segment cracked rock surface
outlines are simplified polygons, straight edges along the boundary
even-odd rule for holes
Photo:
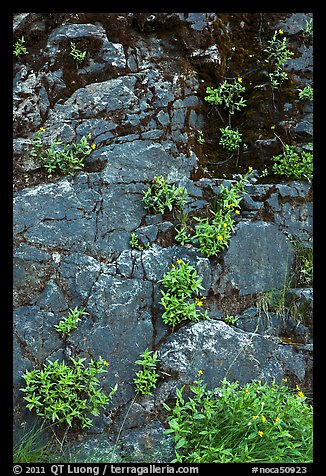
[[[271,132],[271,116],[280,135],[287,121],[292,139],[303,145],[312,140],[312,109],[301,105],[287,83],[273,104],[265,73],[254,72],[263,68],[256,51],[272,36],[274,29],[282,27],[296,53],[287,66],[293,87],[302,88],[312,77],[312,48],[307,39],[302,42],[302,29],[309,14],[129,13],[22,13],[14,15],[14,37],[24,36],[29,54],[14,61],[14,435],[19,440],[22,425],[29,425],[35,417],[26,410],[21,391],[23,372],[47,361],[75,355],[97,359],[100,355],[109,362],[109,369],[101,381],[106,390],[117,383],[119,388],[109,409],[94,420],[94,426],[78,438],[74,437],[67,443],[87,457],[96,449],[104,456],[114,444],[121,422],[134,395],[135,361],[147,346],[158,351],[160,379],[152,397],[137,398],[122,432],[118,451],[133,462],[169,462],[173,457],[173,441],[163,433],[166,414],[162,404],[175,396],[175,389],[195,381],[200,368],[209,387],[218,386],[224,376],[244,384],[254,379],[281,382],[283,378],[311,393],[312,386],[312,288],[295,285],[295,240],[312,247],[312,184],[307,181],[253,178],[246,188],[235,230],[228,247],[218,257],[208,259],[194,246],[181,246],[174,241],[176,220],[173,214],[152,215],[145,210],[141,197],[155,176],[161,175],[171,183],[185,187],[190,195],[186,211],[191,213],[208,209],[222,184],[229,184],[251,165],[260,172],[282,148]],[[209,163],[218,148],[217,125],[219,119],[204,100],[206,85],[215,86],[226,77],[247,76],[248,89],[255,95],[255,108],[249,103],[242,119],[250,152],[220,167]],[[187,323],[172,332],[161,320],[161,278],[178,257],[192,263],[203,278],[205,305],[211,319],[196,323]],[[60,139],[65,143],[77,142],[90,132],[96,148],[86,160],[84,169],[73,176],[48,175],[37,159],[30,156],[30,142],[39,128],[44,127],[44,142]],[[284,288],[285,282],[291,282],[287,297],[301,312],[300,322],[276,312],[267,315],[257,312],[256,301],[261,293]],[[86,308],[78,328],[64,342],[53,327],[75,306]],[[68,52],[71,40],[88,53],[84,64],[76,65]],[[150,247],[141,251],[131,249],[129,242],[133,231]],[[211,141],[201,148],[196,139],[198,129],[211,134]],[[238,317],[233,327],[223,320],[228,314]],[[249,37],[252,52],[245,50]]]

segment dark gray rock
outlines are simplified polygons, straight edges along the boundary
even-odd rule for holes
[[[14,78],[13,99],[13,103],[14,107],[13,112],[14,130],[19,132],[22,130],[35,130],[41,126],[43,122],[43,118],[49,109],[50,103],[47,92],[43,85],[46,77],[47,69],[46,64],[40,71],[35,72],[27,66],[23,65]]]
[[[51,255],[34,247],[21,243],[14,253],[13,264],[13,297],[14,305],[19,307],[27,303],[31,304],[38,294],[43,288],[48,276],[51,272]]]
[[[288,15],[286,19],[278,21],[276,27],[276,28],[280,29],[279,28],[283,29],[285,33],[291,35],[295,35],[299,33],[306,28],[307,21],[311,18],[311,15],[306,13],[292,13]]]
[[[282,287],[291,268],[293,257],[293,249],[291,243],[275,224],[259,221],[255,222],[241,221],[238,224],[232,237],[228,248],[225,253],[224,258],[225,274],[222,278],[220,292],[224,293],[228,284],[239,290],[240,295],[244,295]]]
[[[264,312],[258,312],[257,308],[253,307],[250,307],[241,314],[236,316],[238,319],[236,323],[236,327],[243,330],[243,331],[260,334],[266,336],[274,336],[278,337],[282,335],[284,327],[285,316],[279,313],[271,312],[266,313]]]
[[[82,67],[79,71],[79,74],[84,74],[96,71],[101,71],[107,64],[119,68],[126,68],[126,59],[124,54],[123,45],[112,43],[108,41],[104,28],[97,23],[96,25],[88,24],[74,24],[70,23],[60,26],[53,30],[49,36],[47,46],[48,55],[51,62],[51,66],[55,64],[61,50],[70,48],[70,42],[74,42],[78,48],[78,41],[82,39],[87,39],[97,46],[98,51],[95,60],[92,57],[92,63]],[[86,61],[89,61],[89,54],[86,54]]]
[[[37,306],[28,306],[19,308],[14,312],[13,323],[15,333],[21,342],[24,342],[27,351],[39,362],[43,362],[50,354],[59,349],[62,345],[62,341],[53,326],[59,322],[59,319],[51,312],[47,311],[43,311]]]
[[[146,347],[150,347],[153,334],[153,329],[151,316],[152,296],[152,284],[142,280],[117,278],[110,275],[101,274],[93,284],[91,293],[85,306],[86,310],[90,314],[91,318],[81,322],[77,330],[72,334],[70,339],[73,345],[97,359],[100,355],[110,363],[108,376],[104,376],[103,383],[107,389],[118,382],[119,391],[115,396],[115,404],[126,403],[133,394],[133,378],[138,366],[134,363]]]
[[[135,250],[124,250],[120,255],[117,260],[117,273],[124,277],[129,277],[141,279],[144,277],[144,273],[141,260],[141,251]]]
[[[197,159],[193,153],[189,158],[182,154],[175,157],[171,141],[167,141],[159,143],[149,140],[135,140],[131,142],[126,142],[119,144],[114,144],[105,148],[102,148],[101,153],[107,155],[107,165],[104,171],[104,179],[109,182],[130,182],[136,180],[140,181],[153,180],[154,176],[162,175],[169,180],[175,180],[180,178],[184,175],[190,175],[191,170],[195,167]]]
[[[198,370],[203,370],[203,380],[212,388],[220,385],[222,379],[226,377],[230,380],[237,379],[242,385],[254,379],[261,379],[270,383],[275,377],[276,383],[281,383],[281,379],[288,373],[294,375],[300,382],[304,381],[308,373],[303,356],[297,354],[293,348],[276,342],[269,338],[256,334],[242,331],[221,321],[206,320],[201,322],[183,327],[176,333],[171,335],[159,350],[159,358],[161,362],[161,368],[164,372],[175,375],[174,380],[162,384],[158,391],[158,398],[165,400],[174,392],[175,387],[191,383],[198,378]]]
[[[35,302],[35,305],[39,306],[42,309],[46,310],[50,310],[56,314],[63,312],[68,310],[68,306],[65,298],[63,293],[59,287],[52,278],[46,285],[43,291],[39,296]]]
[[[299,203],[284,203],[281,213],[275,216],[275,223],[279,225],[281,229],[289,234],[294,238],[300,240],[300,242],[310,242],[312,237],[313,215],[313,206],[312,202],[306,202],[302,203],[298,202]]]

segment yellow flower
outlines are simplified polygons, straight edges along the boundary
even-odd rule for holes
[[[252,417],[254,418],[253,419],[255,420],[259,417],[256,415]]]
[[[252,172],[253,168],[250,166],[249,165],[248,171],[251,172]]]
[[[41,127],[40,128],[39,130],[43,132],[45,131],[45,128]]]
[[[264,433],[262,433],[264,432],[260,430],[259,432],[258,430],[258,434],[261,438],[262,437]]]
[[[96,144],[93,143],[91,146],[92,149],[94,150],[96,148]]]
[[[109,363],[105,360],[103,360],[103,364],[106,366],[109,366]]]
[[[230,205],[228,204],[225,206],[228,208],[230,208]]]
[[[297,397],[303,397],[301,398],[305,397],[304,393],[301,391],[299,391],[297,395]]]
[[[203,370],[199,369],[198,372],[198,374],[202,375],[204,373]]]
[[[238,77],[238,82],[241,83],[242,83],[243,80],[242,77]]]
[[[284,33],[282,29],[279,29],[278,31],[280,35],[283,35]]]
[[[224,222],[223,227],[226,228],[227,226],[226,222],[225,224]]]
[[[218,235],[217,239],[220,240],[224,239],[223,238],[223,236],[222,235]]]
[[[263,414],[261,419],[263,423],[266,421],[266,418]]]
[[[287,382],[289,380],[287,378],[283,378],[282,380],[283,382]]]
[[[235,210],[235,213],[239,215],[240,215],[240,211],[239,210]]]
[[[231,206],[236,207],[236,204],[234,203],[231,204],[233,205]]]
[[[249,392],[249,390],[247,389],[245,389],[245,393],[248,394]]]
[[[279,417],[276,417],[275,422],[277,422],[281,420]]]
[[[197,306],[202,307],[203,306],[203,302],[200,300],[197,301]]]
[[[177,265],[178,264],[184,263],[183,262],[181,259],[177,259],[176,263],[177,261]]]

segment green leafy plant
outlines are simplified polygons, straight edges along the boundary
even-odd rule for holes
[[[313,32],[313,18],[309,18],[311,19],[306,20],[306,25],[303,31],[304,36],[311,36]]]
[[[172,185],[168,184],[166,180],[161,176],[155,176],[152,185],[144,192],[143,202],[146,209],[152,210],[156,213],[163,213],[167,210],[172,211],[174,208],[180,211],[187,200],[188,194],[186,189]]]
[[[181,244],[182,246],[186,244],[191,242],[191,236],[190,232],[191,224],[191,220],[188,214],[183,212],[184,211],[180,211],[179,214],[179,226],[174,229],[178,232],[177,233],[175,237],[175,241]]]
[[[222,147],[229,151],[231,151],[238,150],[242,142],[242,134],[237,131],[239,130],[233,130],[228,126],[224,128],[220,128],[221,136],[219,143]]]
[[[25,46],[24,47],[25,40],[23,35],[21,38],[16,41],[14,45],[14,49],[13,54],[17,57],[23,54],[24,55],[28,54],[28,52]]]
[[[189,398],[185,396],[185,386],[176,390],[177,399],[174,408],[164,405],[169,414],[166,420],[169,427],[164,433],[172,435],[176,443],[174,463],[239,463],[243,462],[260,463],[307,463],[312,461],[313,432],[312,434],[313,414],[312,407],[307,404],[305,396],[298,386],[295,391],[283,385],[279,385],[274,382],[270,385],[255,380],[241,387],[238,382],[229,382],[224,378],[220,387],[211,390],[200,380],[191,385]]]
[[[71,427],[74,422],[78,421],[82,428],[88,428],[92,426],[92,420],[88,415],[90,414],[95,416],[99,414],[99,408],[104,407],[108,404],[117,389],[117,385],[111,389],[111,393],[106,395],[100,385],[98,375],[106,371],[107,362],[100,357],[97,361],[92,359],[86,366],[84,357],[75,359],[71,357],[69,366],[64,361],[60,362],[57,360],[44,363],[42,369],[34,369],[30,371],[26,371],[23,376],[26,384],[25,387],[20,389],[26,395],[24,398],[27,403],[26,408],[31,411],[34,410],[38,416],[55,423],[64,423]]]
[[[182,225],[178,228],[176,228],[177,233],[175,237],[175,240],[182,245],[184,245],[191,242],[191,235],[188,233],[188,229],[186,225]]]
[[[245,190],[245,185],[248,181],[249,176],[252,174],[252,167],[249,167],[249,171],[245,174],[240,176],[239,180],[234,184],[227,188],[222,184],[220,188],[220,192],[215,203],[215,210],[210,210],[210,216],[202,218],[196,217],[192,217],[196,223],[194,227],[194,233],[192,237],[192,241],[197,244],[200,251],[208,257],[215,256],[228,246],[231,237],[234,230],[234,216],[240,215],[239,206]]]
[[[308,85],[303,88],[304,89],[299,89],[299,99],[301,100],[305,100],[312,101],[313,99],[313,87],[310,85]]]
[[[70,54],[74,60],[75,61],[78,63],[80,63],[84,61],[86,57],[86,51],[82,52],[81,50],[78,50],[74,42],[71,42],[70,45]]]
[[[271,70],[269,76],[271,83],[273,89],[277,88],[281,85],[283,81],[288,79],[288,75],[284,69],[284,67],[289,58],[295,54],[287,48],[287,38],[285,37],[282,29],[278,29],[280,30],[275,30],[274,34],[271,40],[268,41],[268,47],[264,50],[268,55],[264,62],[269,63]],[[283,36],[281,40],[279,36]]]
[[[228,324],[233,325],[235,325],[238,320],[239,319],[235,316],[231,315],[228,315],[224,317],[224,321]]]
[[[212,210],[213,218],[202,218],[194,217],[196,224],[194,230],[193,242],[197,244],[200,251],[208,257],[215,256],[228,246],[229,241],[232,235],[234,228],[234,221],[231,215],[231,211],[224,212],[223,210],[215,213]]]
[[[197,142],[202,145],[203,144],[205,143],[205,138],[204,140],[203,131],[201,130],[196,131],[198,132]]]
[[[143,246],[140,242],[139,238],[137,234],[133,232],[131,235],[131,238],[129,243],[132,248],[141,251],[145,248]]]
[[[135,363],[141,366],[143,368],[137,372],[134,381],[136,390],[136,394],[147,395],[152,395],[151,391],[155,388],[157,380],[159,375],[156,371],[158,360],[157,356],[157,352],[150,351],[147,347],[142,355],[141,353],[142,359],[138,359]]]
[[[245,87],[241,84],[243,79],[239,77],[229,84],[226,80],[222,83],[216,88],[206,87],[206,94],[207,94],[204,98],[205,101],[216,106],[221,105],[229,111],[229,114],[233,115],[236,111],[240,111],[244,107],[246,106],[246,101],[242,95],[245,91]]]
[[[68,316],[60,321],[59,324],[53,326],[63,337],[69,337],[72,331],[76,329],[77,327],[77,323],[81,320],[80,318],[84,315],[88,313],[83,310],[84,309],[78,309],[77,305],[74,309],[69,309],[69,311]]]
[[[201,286],[202,280],[198,275],[196,268],[181,259],[178,259],[168,272],[164,275],[161,282],[167,291],[161,290],[162,297],[160,303],[164,309],[162,316],[163,322],[173,328],[177,325],[184,321],[192,321],[196,322],[200,320],[208,317],[207,312],[199,311],[203,304],[204,298],[197,298],[200,289],[205,289]]]
[[[83,136],[77,144],[75,143],[63,145],[62,140],[52,141],[50,146],[46,146],[41,139],[41,134],[46,130],[42,127],[35,135],[35,139],[31,143],[33,147],[31,151],[31,155],[39,158],[49,174],[56,172],[61,172],[65,174],[75,174],[76,172],[84,167],[84,160],[97,146],[88,142],[92,136],[89,133],[87,137]]]
[[[273,168],[274,173],[278,175],[284,175],[291,178],[311,181],[313,177],[313,154],[310,152],[303,151],[300,153],[296,146],[292,145],[284,144],[283,149],[283,153],[277,156],[273,157],[274,161]]]

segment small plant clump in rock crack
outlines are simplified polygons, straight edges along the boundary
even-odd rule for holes
[[[143,202],[146,209],[154,211],[156,213],[164,213],[167,209],[171,212],[174,208],[180,211],[187,200],[188,194],[184,188],[171,185],[161,176],[155,176],[152,185],[144,192]]]
[[[214,210],[210,210],[211,216],[202,218],[195,217],[187,222],[184,218],[182,224],[177,230],[176,241],[182,244],[192,242],[198,245],[199,250],[208,257],[215,256],[225,249],[228,245],[234,229],[234,216],[240,215],[240,203],[243,197],[245,186],[253,172],[250,166],[248,172],[240,177],[238,181],[229,187],[221,185],[219,194],[216,200]]]
[[[69,337],[72,331],[76,329],[77,328],[77,324],[81,319],[82,316],[88,314],[84,309],[78,309],[78,305],[73,309],[69,309],[69,312],[67,317],[61,320],[58,324],[54,325],[54,328],[64,337]]]
[[[202,277],[199,277],[196,268],[181,259],[177,259],[168,272],[164,275],[162,280],[160,281],[166,289],[166,291],[161,290],[162,296],[160,303],[164,309],[162,316],[163,322],[173,328],[184,321],[190,321],[197,322],[208,317],[207,311],[202,312],[201,308],[204,304],[205,297],[198,298],[199,290],[204,289],[201,285]]]
[[[69,174],[73,175],[84,167],[84,160],[96,148],[96,144],[91,143],[91,133],[81,138],[79,143],[75,143],[63,145],[62,140],[51,141],[49,146],[43,143],[41,135],[46,130],[42,127],[35,133],[35,139],[31,141],[32,146],[31,155],[40,159],[42,164],[50,175],[54,172],[60,172],[64,174]]]
[[[159,375],[156,371],[157,364],[158,360],[157,356],[157,352],[150,351],[147,347],[141,356],[139,356],[143,358],[137,360],[134,362],[142,367],[136,374],[134,380],[135,386],[135,390],[136,394],[147,395],[152,395],[152,389],[154,389],[156,385],[157,379]]]

